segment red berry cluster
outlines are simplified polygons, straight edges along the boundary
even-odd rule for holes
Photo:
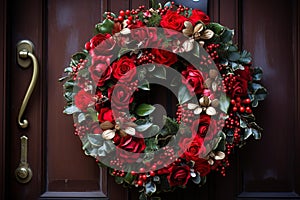
[[[133,81],[135,82],[127,82],[129,83],[126,82],[124,83],[128,88],[130,92],[133,92],[138,91],[138,80]]]
[[[135,172],[136,171],[131,171],[131,175],[133,176],[137,176],[138,178],[135,182],[137,187],[139,186],[143,186],[147,181],[150,177],[153,177],[157,174],[154,171],[156,169],[156,165],[155,167],[152,167],[153,171],[151,171],[146,173],[144,168],[140,168],[139,171],[139,173]]]
[[[190,125],[193,121],[192,119],[194,116],[193,110],[188,110],[187,108],[187,104],[182,104],[184,105],[179,105],[177,109],[176,116],[177,116],[176,120],[178,124],[185,123],[190,123]]]
[[[75,123],[74,126],[75,130],[74,134],[80,137],[80,138],[84,136],[86,132],[90,131],[89,130],[89,129],[87,126],[83,126],[78,123]]]
[[[124,177],[126,175],[124,171],[125,170],[120,170],[122,171],[114,169],[114,171],[112,173],[113,177],[114,176]]]
[[[78,71],[84,68],[86,64],[88,61],[86,60],[80,59],[76,66],[73,66],[72,64],[72,73],[74,74],[73,79],[75,80],[77,76]]]
[[[118,158],[115,159],[117,160],[111,160],[110,163],[111,168],[116,168],[114,167],[112,166],[117,166],[119,168],[123,168],[123,162]]]
[[[213,62],[210,56],[206,56],[202,55],[200,59],[202,59],[200,61],[200,65],[203,66],[207,66],[213,64]]]
[[[136,65],[140,65],[144,64],[153,63],[153,61],[155,58],[155,57],[152,53],[148,51],[144,51],[142,55],[135,60],[134,62]]]
[[[219,56],[217,50],[220,46],[221,45],[217,44],[212,43],[212,44],[207,45],[206,50],[209,55],[210,55],[211,59],[216,60],[220,57]]]
[[[251,108],[249,104],[251,103],[251,100],[248,98],[243,100],[242,101],[240,97],[235,98],[237,99],[232,99],[230,102],[232,105],[233,106],[232,109],[233,112],[237,112],[244,113],[244,112],[248,113],[252,113],[252,112]]]
[[[187,17],[188,17],[189,13],[188,10],[190,9],[186,7],[186,9],[183,5],[179,5],[176,10],[177,14],[181,14]],[[159,8],[158,11],[160,15],[164,15],[168,10],[173,9],[174,9],[175,5],[175,2],[171,2],[171,5],[170,6],[166,6],[163,8]]]

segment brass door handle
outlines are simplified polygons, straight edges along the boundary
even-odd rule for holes
[[[17,45],[17,61],[20,66],[24,68],[28,68],[30,65],[32,60],[33,66],[33,72],[31,81],[24,98],[18,115],[18,123],[21,128],[27,128],[29,123],[27,119],[22,119],[25,110],[32,93],[37,81],[38,75],[38,62],[34,54],[33,53],[34,47],[33,43],[27,40],[21,40]]]
[[[25,136],[23,136],[19,139],[21,139],[21,154],[20,163],[18,167],[15,171],[15,175],[18,182],[22,183],[26,183],[30,181],[32,177],[32,170],[31,170],[27,161],[27,144],[28,138]]]

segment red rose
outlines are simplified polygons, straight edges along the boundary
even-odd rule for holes
[[[98,112],[98,120],[101,124],[102,123],[106,121],[113,122],[114,120],[113,114],[111,109],[107,107],[105,107],[101,108]]]
[[[94,101],[93,96],[89,93],[85,92],[84,90],[80,90],[74,97],[74,102],[76,107],[83,111],[86,111],[87,107],[89,107],[92,103],[93,105]]]
[[[199,175],[202,176],[202,177],[207,175],[210,171],[211,170],[211,166],[209,164],[207,160],[200,158],[196,159],[198,160],[194,160],[195,164],[194,165],[194,169],[201,174]]]
[[[112,68],[108,65],[109,63],[109,58],[108,60],[104,60],[108,58],[105,56],[96,56],[92,58],[92,64],[89,69],[89,71],[94,82],[95,84],[96,82],[97,86],[103,86],[105,81],[111,78]]]
[[[128,110],[129,104],[133,102],[132,92],[131,92],[129,87],[123,84],[117,84],[112,88],[108,90],[110,90],[109,93],[110,93],[109,97],[111,100],[112,105],[112,109],[116,112],[121,111],[127,108]]]
[[[111,35],[106,33],[107,34],[103,34],[99,33],[100,34],[95,35],[90,41],[85,44],[85,48],[88,50],[93,49],[98,46],[101,42],[111,37]]]
[[[144,27],[146,28],[140,27],[142,28],[136,28],[131,30],[131,35],[133,40],[136,40],[136,42],[141,42],[142,40],[144,48],[145,47],[148,47],[149,45],[153,46],[157,46],[158,45],[160,41],[158,41],[157,34],[157,29],[153,27]]]
[[[252,78],[250,68],[249,66],[245,66],[244,69],[245,70],[236,70],[236,72],[237,76],[229,77],[233,82],[233,86],[229,88],[228,93],[231,98],[246,96],[248,92],[248,82],[252,80]]]
[[[111,36],[108,38],[107,38],[101,42],[101,45],[99,45],[95,48],[91,50],[93,50],[92,53],[90,51],[92,57],[94,56],[105,55],[111,57],[118,51],[115,39]]]
[[[141,151],[142,153],[146,147],[146,145],[144,139],[139,137],[134,137],[130,135],[126,135],[125,137],[118,137],[118,136],[114,138],[114,142],[116,146],[120,148],[119,150],[117,147],[117,151],[116,153],[127,162],[129,163],[134,162],[137,160],[140,155]],[[120,151],[120,149],[126,150],[124,151]]]
[[[132,80],[136,73],[136,67],[134,61],[135,60],[126,56],[123,56],[117,61],[112,64],[112,75],[117,81],[128,72],[130,71],[131,72],[126,75],[126,81],[130,82]]]
[[[174,166],[169,169],[170,173],[167,178],[168,178],[168,181],[171,187],[178,186],[185,186],[187,183],[190,177],[190,167],[186,165],[184,166]]]
[[[182,80],[183,84],[187,85],[187,87],[191,90],[189,91],[194,91],[195,94],[200,94],[203,92],[204,88],[204,80],[201,72],[193,67],[192,66],[188,66],[186,70],[181,72],[183,73],[182,74],[185,79]]]
[[[211,120],[210,116],[206,115],[200,115],[200,118],[194,121],[192,124],[191,130],[193,135],[194,135],[194,134],[199,136],[200,137],[204,138],[206,135],[210,125]]]
[[[168,10],[166,14],[162,16],[161,22],[160,23],[161,27],[171,29],[178,31],[182,31],[184,27],[184,22],[187,21],[188,21],[187,18],[179,14],[175,11]]]
[[[203,11],[194,9],[193,11],[192,9],[192,14],[189,18],[190,22],[194,25],[199,21],[201,21],[205,24],[207,24],[211,21],[210,20],[209,16],[204,13]]]
[[[173,64],[177,62],[177,58],[176,54],[173,53],[165,50],[156,49],[152,49],[151,53],[153,54],[155,58],[152,60],[159,64],[163,64],[167,66],[171,66]]]
[[[127,27],[130,29],[140,28],[146,25],[142,22],[143,21],[137,20],[136,23],[131,24]]]
[[[203,153],[205,152],[205,148],[203,145],[204,139],[198,136],[197,136],[193,138],[181,138],[179,144],[180,147],[183,153],[182,157],[186,158],[187,161],[193,160],[197,160],[199,157],[200,156],[204,156]]]

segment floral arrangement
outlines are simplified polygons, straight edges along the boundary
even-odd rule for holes
[[[165,5],[155,4],[149,10],[142,6],[137,9],[122,11],[117,15],[111,12],[104,12],[104,20],[95,26],[95,34],[85,45],[84,50],[73,55],[69,66],[65,68],[66,76],[59,80],[66,80],[64,84],[64,96],[67,102],[64,113],[73,115],[74,119],[75,134],[80,137],[86,155],[93,156],[99,165],[108,167],[111,175],[115,177],[116,182],[128,187],[138,187],[141,193],[139,199],[146,199],[153,194],[171,191],[178,187],[186,187],[190,184],[203,185],[209,172],[216,170],[225,176],[225,169],[229,164],[229,156],[236,147],[241,147],[250,136],[260,139],[262,130],[255,121],[253,108],[258,106],[258,102],[266,97],[267,91],[260,83],[262,76],[262,69],[252,66],[250,53],[239,50],[232,40],[234,32],[221,24],[210,22],[210,18],[202,11],[189,8],[169,2]],[[164,85],[178,98],[174,113],[158,114],[162,109],[156,105],[151,105],[152,84]]]

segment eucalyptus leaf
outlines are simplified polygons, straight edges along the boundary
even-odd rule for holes
[[[166,71],[165,67],[159,66],[161,67],[156,67],[150,74],[154,76],[155,77],[162,79],[166,79]]]
[[[201,180],[201,178],[198,172],[197,172],[195,177],[192,178],[192,181],[196,184],[200,184]]]
[[[83,122],[86,118],[84,113],[80,113],[78,116],[78,123],[79,123]]]
[[[89,142],[93,145],[99,147],[102,145],[103,145],[103,139],[101,134],[88,134],[87,137]]]
[[[183,104],[192,99],[192,97],[189,90],[188,89],[185,85],[181,85],[179,89],[178,96],[178,100],[180,104]]]
[[[139,83],[140,85],[137,87],[143,90],[148,91],[150,90],[150,85],[148,81],[144,79],[144,80]]]
[[[77,112],[80,112],[80,108],[79,110],[75,105],[71,105],[71,106],[66,107],[63,112],[63,113],[68,114],[73,114]]]
[[[261,139],[261,132],[255,129],[253,129],[252,133],[255,139],[257,140]]]
[[[239,60],[240,58],[240,53],[238,52],[231,52],[228,57],[229,60],[234,62]]]
[[[156,192],[156,184],[151,181],[149,181],[149,182],[145,184],[145,193],[149,195],[150,195]]]
[[[225,94],[221,94],[219,102],[220,108],[220,110],[224,112],[225,113],[227,113],[228,109],[230,105],[230,98]]]
[[[155,107],[151,105],[147,104],[141,104],[137,107],[136,112],[136,114],[140,116],[146,116],[152,113],[155,109]]]
[[[263,72],[261,68],[257,67],[255,67],[253,71],[253,72],[252,76],[254,81],[260,81],[262,78]]]

